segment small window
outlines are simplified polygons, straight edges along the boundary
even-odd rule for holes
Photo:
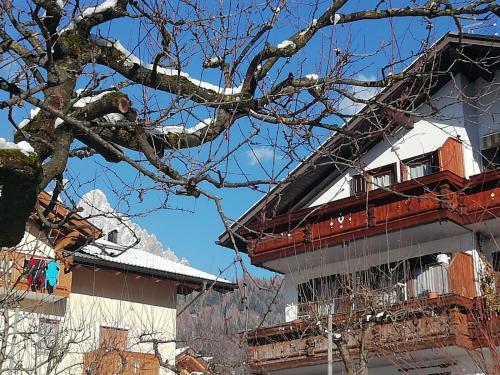
[[[433,153],[406,160],[402,162],[401,169],[402,179],[406,180],[418,178],[429,175],[438,171],[439,171],[439,164],[437,158],[437,153],[433,151]]]
[[[396,173],[395,164],[391,164],[391,165],[375,169],[367,172],[370,181],[371,189],[385,188],[388,187],[396,182]]]
[[[483,166],[485,170],[495,169],[500,167],[500,132],[497,132],[484,137],[483,136],[482,143],[482,149],[481,153]]]
[[[101,326],[99,334],[99,347],[106,350],[116,350],[123,351],[127,350],[128,342],[128,330],[123,328],[109,327],[105,326]]]
[[[354,175],[351,180],[351,195],[358,195],[366,192],[366,181],[363,175]]]
[[[46,318],[40,318],[38,328],[38,340],[37,345],[40,350],[45,351],[49,351],[55,348],[58,342],[59,332],[59,320]]]

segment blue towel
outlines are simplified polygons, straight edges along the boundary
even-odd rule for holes
[[[53,290],[56,286],[57,281],[59,273],[59,263],[56,261],[52,261],[47,263],[46,269],[45,282],[45,288],[47,289],[51,289]]]

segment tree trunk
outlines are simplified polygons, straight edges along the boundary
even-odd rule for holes
[[[34,207],[37,199],[38,188],[41,178],[42,171],[40,161],[35,153],[25,153],[20,150],[10,149],[0,149],[0,247],[9,247],[17,245],[22,239],[25,231],[26,222]]]

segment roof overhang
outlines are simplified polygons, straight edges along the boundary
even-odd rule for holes
[[[188,294],[194,291],[212,290],[223,293],[231,291],[238,288],[238,284],[220,280],[210,280],[188,275],[184,275],[170,272],[115,262],[95,256],[79,252],[74,254],[74,263],[82,266],[95,267],[115,271],[132,273],[146,277],[154,277],[163,280],[174,281],[178,283],[178,294]]]
[[[60,250],[73,251],[85,244],[102,237],[102,231],[87,220],[86,220],[76,213],[70,210],[61,203],[57,201],[53,202],[53,196],[46,192],[41,192],[38,197],[38,204],[42,211],[49,211],[42,214],[55,226],[53,227],[46,225],[38,213],[34,212],[28,219],[34,223],[44,231],[54,247],[56,251]]]

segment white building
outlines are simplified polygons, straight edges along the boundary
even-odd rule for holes
[[[255,374],[326,374],[327,365],[326,314],[333,314],[334,373],[343,373],[349,360],[359,367],[366,358],[370,374],[459,374],[498,373],[499,303],[493,287],[500,270],[500,172],[500,37],[448,34],[404,72],[406,79],[393,82],[377,96],[377,101],[385,104],[378,108],[367,107],[345,127],[353,136],[336,134],[293,171],[290,176],[246,212],[233,227],[246,241],[235,237],[240,250],[248,252],[252,263],[284,274],[286,307],[284,324],[252,331],[249,335],[249,362]],[[219,239],[224,246],[233,247],[227,232]],[[366,349],[367,356],[360,356],[360,349]]]

